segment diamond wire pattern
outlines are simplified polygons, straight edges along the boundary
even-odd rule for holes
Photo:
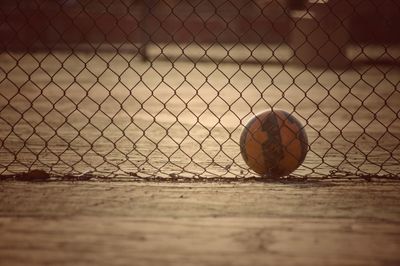
[[[399,104],[399,47],[385,40],[376,46],[380,33],[374,30],[369,37],[375,46],[354,39],[354,17],[365,17],[375,9],[384,19],[388,8],[376,1],[303,1],[302,10],[291,10],[286,1],[274,0],[255,1],[237,0],[156,1],[108,0],[95,1],[77,0],[43,0],[17,1],[5,0],[0,5],[1,26],[0,95],[0,174],[9,174],[40,168],[55,174],[80,174],[90,172],[109,177],[136,176],[245,177],[255,175],[243,163],[239,150],[239,135],[247,120],[256,113],[265,109],[285,109],[302,120],[309,137],[309,152],[306,160],[295,175],[325,176],[340,171],[355,174],[377,174],[383,176],[399,176],[400,151]],[[398,2],[388,0],[392,17],[400,13]],[[370,58],[390,63],[385,65],[358,63]],[[388,20],[382,24],[391,29],[397,27]]]

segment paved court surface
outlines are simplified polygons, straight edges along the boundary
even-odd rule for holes
[[[0,53],[0,134],[2,141],[0,148],[0,163],[7,171],[1,173],[16,173],[36,168],[61,174],[91,171],[112,176],[128,175],[134,173],[150,176],[167,176],[172,173],[207,176],[252,176],[240,155],[239,140],[243,127],[255,113],[271,108],[287,110],[302,122],[308,135],[310,151],[302,167],[298,169],[297,174],[327,175],[332,170],[342,169],[354,173],[358,171],[375,174],[399,174],[399,110],[400,92],[397,87],[400,75],[400,68],[390,65],[353,64],[346,69],[314,68],[289,62],[282,64],[293,57],[289,48],[283,45],[278,47],[237,45],[224,47],[217,45],[203,47],[193,44],[180,47],[175,44],[161,44],[150,47],[152,62],[143,62],[131,51],[56,51],[25,54]],[[388,56],[400,56],[400,51],[376,47],[371,51]],[[372,54],[367,46],[362,52],[353,47],[353,57]]]
[[[290,55],[287,50],[264,47],[249,49],[235,47],[230,50],[213,47],[207,49],[208,60],[200,47],[186,47],[183,56],[181,47],[162,44],[151,55],[163,53],[167,58],[156,59],[150,63],[134,58],[132,53],[115,51],[62,53],[0,54],[1,69],[0,74],[0,174],[20,173],[29,169],[42,169],[53,174],[67,175],[84,173],[103,174],[114,179],[73,182],[58,181],[34,182],[0,181],[0,265],[254,265],[400,265],[400,180],[383,179],[369,182],[363,179],[347,180],[343,175],[341,180],[275,181],[264,182],[244,179],[253,175],[244,164],[240,154],[238,140],[244,125],[254,113],[273,107],[293,112],[305,126],[309,138],[310,150],[302,167],[295,173],[300,176],[333,177],[331,170],[385,174],[399,175],[399,85],[400,68],[389,65],[355,65],[346,70],[317,69],[282,63],[270,56]],[[160,182],[140,182],[141,177],[161,177]],[[168,182],[171,178],[175,181],[182,175],[193,175],[184,182]],[[213,182],[199,181],[200,177],[218,177]]]
[[[291,182],[286,183],[276,182],[219,183],[197,182],[192,183],[112,182],[26,182],[0,181],[0,265],[203,265],[380,265],[391,266],[400,265],[400,181],[382,181],[368,182],[361,180],[323,181]]]

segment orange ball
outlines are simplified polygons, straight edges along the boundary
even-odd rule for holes
[[[240,139],[240,147],[242,156],[247,165],[254,171],[263,176],[276,178],[288,175],[298,168],[303,162],[306,156],[308,149],[308,139],[303,126],[295,117],[287,112],[280,110],[272,110],[259,113],[250,119],[243,130]]]

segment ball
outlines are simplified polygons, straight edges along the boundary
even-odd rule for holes
[[[274,178],[280,177],[288,175],[298,168],[303,162],[306,156],[308,149],[308,139],[303,126],[292,114],[281,110],[269,110],[257,114],[247,123],[241,134],[240,141],[240,146],[241,154],[245,162],[252,170],[261,175]]]

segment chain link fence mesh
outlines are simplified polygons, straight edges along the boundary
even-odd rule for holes
[[[244,163],[240,154],[239,137],[246,122],[255,114],[266,109],[283,109],[297,117],[304,124],[309,140],[309,151],[304,163],[294,174],[300,176],[325,177],[339,172],[357,175],[399,176],[400,140],[400,101],[399,80],[400,4],[395,0],[329,0],[322,1],[246,0],[198,0],[190,1],[168,0],[97,0],[2,0],[0,6],[0,175],[13,174],[34,169],[43,169],[53,174],[80,174],[89,172],[106,177],[169,177],[173,176],[200,177],[249,177],[255,175]]]

